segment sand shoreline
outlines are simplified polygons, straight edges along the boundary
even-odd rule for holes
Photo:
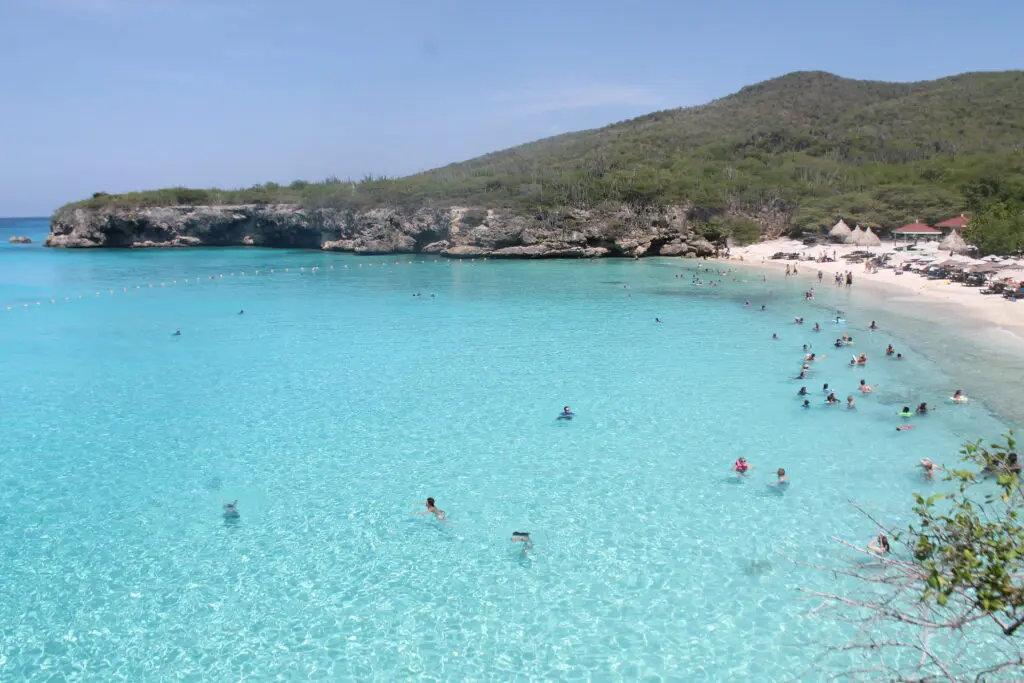
[[[892,312],[957,329],[980,341],[997,343],[1019,353],[1024,353],[1024,307],[999,296],[982,296],[977,289],[948,281],[927,279],[911,272],[896,275],[893,270],[885,269],[868,274],[861,263],[850,264],[841,258],[854,248],[841,246],[807,250],[812,255],[825,251],[838,251],[839,259],[830,262],[770,260],[772,254],[786,250],[789,240],[776,240],[734,250],[729,259],[718,260],[782,274],[787,266],[797,265],[799,273],[794,277],[805,280],[818,291],[837,288],[833,283],[834,274],[851,271],[853,275],[852,297],[855,302],[860,294],[869,294],[872,301],[866,303],[888,309]],[[816,281],[819,270],[824,274],[822,282]],[[1018,276],[1024,280],[1024,269]],[[994,331],[1002,334],[993,336]]]
[[[992,413],[1011,424],[1024,421],[1024,397],[1017,382],[1007,378],[1024,376],[1024,304],[1009,301],[999,296],[982,296],[976,288],[941,280],[927,279],[909,271],[897,276],[890,268],[867,274],[862,263],[849,264],[841,257],[855,248],[834,247],[840,257],[833,262],[770,260],[772,254],[789,251],[790,240],[778,240],[733,250],[730,259],[720,258],[716,262],[759,272],[776,283],[784,278],[785,267],[797,264],[798,274],[784,279],[815,290],[817,307],[826,302],[849,311],[852,329],[866,330],[872,319],[877,319],[881,328],[906,333],[923,352],[958,381],[968,394],[985,403]],[[853,287],[836,287],[833,276],[846,271],[853,273]],[[807,250],[809,255],[818,255],[824,248]],[[821,283],[817,278],[819,270],[824,274]],[[811,325],[816,319],[810,314],[807,319]],[[828,318],[822,315],[820,321],[823,325]]]

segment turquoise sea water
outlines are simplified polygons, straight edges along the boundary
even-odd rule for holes
[[[817,648],[849,635],[839,623],[805,617],[812,604],[798,600],[797,586],[841,590],[849,587],[793,561],[842,563],[846,557],[831,536],[867,543],[877,528],[848,505],[853,498],[887,523],[906,521],[913,491],[930,490],[914,467],[921,456],[952,463],[960,441],[1006,431],[980,402],[958,407],[943,402],[957,383],[896,330],[867,333],[864,319],[836,329],[825,311],[804,304],[801,284],[750,274],[716,287],[693,287],[685,261],[461,262],[250,249],[128,252],[69,252],[42,249],[45,221],[0,226],[0,681],[217,680],[827,680],[827,673],[806,670]],[[827,381],[844,400],[862,377],[880,388],[853,411],[823,406],[821,387]],[[924,401],[941,405],[909,432],[896,433],[898,409]],[[806,342],[825,355],[806,382],[794,381]],[[435,497],[451,523],[415,515],[428,495]],[[527,557],[509,539],[513,531],[530,531],[535,547]],[[739,454],[758,468],[742,481],[729,471]],[[857,337],[853,349],[835,350],[829,343],[841,329]],[[785,467],[793,483],[783,494],[770,485],[777,467]],[[850,350],[870,354],[867,369],[848,369]],[[222,518],[223,499],[239,500],[240,520]],[[888,342],[909,355],[902,363],[883,358]],[[813,408],[800,410],[799,385],[810,388]],[[8,235],[26,233],[38,244],[7,245]],[[577,413],[573,422],[554,419],[565,403]],[[811,333],[811,321],[822,320],[826,333]],[[789,323],[800,312],[809,320],[802,328]]]

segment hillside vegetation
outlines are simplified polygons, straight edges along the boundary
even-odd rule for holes
[[[542,210],[568,206],[586,208],[609,202],[625,202],[638,207],[673,203],[691,205],[693,219],[708,221],[727,215],[757,216],[767,210],[786,213],[794,232],[818,229],[841,217],[873,226],[894,227],[915,219],[936,221],[969,209],[977,210],[985,183],[997,182],[1006,198],[1024,198],[1024,71],[965,74],[933,81],[906,84],[851,80],[820,72],[798,72],[755,85],[705,105],[658,112],[602,128],[557,136],[403,178],[367,178],[361,181],[295,182],[286,186],[269,183],[239,190],[201,190],[177,188],[117,195],[100,194],[77,204],[91,207],[186,204],[293,203],[309,206],[360,209],[388,205],[406,208],[450,204]]]

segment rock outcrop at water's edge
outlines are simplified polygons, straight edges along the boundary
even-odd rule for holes
[[[318,249],[366,254],[425,253],[456,257],[535,258],[577,258],[656,255],[713,256],[717,247],[693,230],[685,207],[667,207],[637,211],[624,205],[600,210],[566,209],[533,213],[460,207],[406,211],[390,208],[356,211],[326,208],[310,209],[289,205],[243,205],[235,206],[184,206],[92,209],[69,205],[53,216],[45,246],[72,248],[134,248],[212,246],[251,246]]]

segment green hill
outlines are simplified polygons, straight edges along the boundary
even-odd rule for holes
[[[239,190],[196,190],[177,188],[119,195],[99,195],[80,203],[90,207],[175,204],[289,203],[359,209],[385,205],[408,207],[457,204],[537,210],[567,206],[590,207],[609,201],[638,205],[691,204],[693,218],[706,221],[725,214],[743,214],[755,219],[766,212],[784,213],[796,229],[813,229],[833,222],[838,215],[870,225],[893,226],[915,219],[939,220],[969,208],[970,188],[996,177],[1018,183],[1024,168],[1024,71],[967,74],[914,84],[850,80],[822,72],[798,72],[754,85],[702,106],[662,111],[597,129],[556,136],[404,178],[368,178],[358,182],[296,182],[284,187],[272,183]]]

